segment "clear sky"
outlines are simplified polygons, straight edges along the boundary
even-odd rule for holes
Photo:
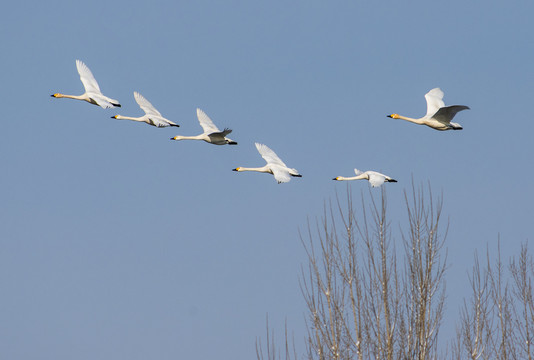
[[[265,333],[265,315],[281,337],[285,318],[298,341],[305,336],[305,306],[297,281],[306,257],[297,232],[322,214],[324,203],[347,191],[347,184],[330,180],[337,175],[350,176],[355,168],[385,172],[400,182],[386,185],[395,241],[401,241],[397,229],[405,223],[403,192],[414,178],[417,185],[430,183],[435,194],[444,193],[444,215],[451,221],[448,238],[447,317],[442,329],[442,341],[452,337],[459,306],[468,289],[467,273],[475,250],[494,249],[500,233],[504,258],[519,252],[520,243],[532,237],[533,204],[533,77],[532,1],[268,1],[92,1],[13,1],[3,5],[0,26],[3,112],[0,148],[0,351],[4,359],[254,359],[254,340]],[[443,132],[385,117],[394,112],[418,118],[426,112],[424,93],[437,86],[445,92],[445,103],[471,106],[455,118],[465,130]],[[237,166],[263,166],[253,142],[264,142],[304,176],[279,186],[269,174],[231,172]],[[81,94],[83,90],[74,60],[82,59],[94,74],[104,94],[119,100],[123,108],[107,110],[80,101],[50,98],[51,93]],[[174,136],[200,134],[195,108],[202,108],[220,128],[229,127],[238,146],[215,146],[203,142],[169,141]],[[142,116],[132,94],[139,90],[162,114],[182,127],[159,129],[144,124],[110,119],[114,115]],[[356,200],[369,189],[366,181],[349,183]]]

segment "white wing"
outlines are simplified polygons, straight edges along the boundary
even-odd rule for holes
[[[354,170],[356,175],[357,176],[358,176],[363,173],[363,172],[355,168]]]
[[[101,93],[99,86],[92,73],[90,69],[80,60],[76,60],[76,66],[80,76],[80,78],[87,93],[88,92]]]
[[[221,131],[216,127],[212,121],[207,115],[205,112],[198,108],[197,109],[197,116],[200,124],[206,134],[217,132]]]
[[[369,180],[368,180],[372,187],[376,187],[380,186],[384,183],[385,179],[385,175],[379,173],[373,172],[368,172]]]
[[[440,108],[445,106],[445,105],[442,99],[443,99],[444,95],[443,91],[439,88],[435,88],[431,90],[426,94],[425,93],[425,97],[427,104],[427,112],[426,116],[431,116],[435,114]]]
[[[112,103],[109,101],[110,99],[100,93],[92,92],[90,93],[89,94],[90,98],[96,102],[99,106],[105,109],[112,108],[114,107]],[[116,100],[113,101],[117,102]]]
[[[275,179],[278,183],[285,183],[290,181],[291,177],[290,178],[290,173],[287,171],[285,167],[281,167],[276,164],[271,164],[271,170]]]
[[[165,127],[169,126],[169,124],[166,120],[165,122],[166,119],[154,116],[149,118],[152,123],[157,127]]]
[[[161,113],[155,109],[155,107],[144,97],[139,93],[138,92],[134,92],[134,97],[136,101],[143,111],[148,115],[154,115],[160,117],[162,117]]]
[[[287,165],[277,156],[275,152],[265,145],[259,143],[255,143],[255,145],[258,151],[262,157],[268,164],[272,164],[282,166],[287,168]]]
[[[438,110],[434,115],[433,118],[437,120],[446,124],[449,124],[450,122],[455,116],[459,111],[461,111],[469,109],[469,107],[468,106],[460,105],[452,105],[454,106],[443,107]]]

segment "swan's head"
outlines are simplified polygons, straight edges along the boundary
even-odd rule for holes
[[[340,177],[339,176],[332,179],[333,180],[340,180]]]
[[[395,119],[398,119],[399,117],[399,115],[397,114],[390,114],[392,115],[387,115],[387,117]]]
[[[114,115],[116,116],[112,116],[111,118],[118,119],[118,116],[120,115]]]
[[[56,97],[54,98],[60,97],[61,94],[57,93],[53,94],[52,93],[51,97]]]
[[[231,170],[234,171],[238,171],[239,172],[241,168],[242,167],[238,167]]]

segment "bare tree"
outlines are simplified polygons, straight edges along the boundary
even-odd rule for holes
[[[445,300],[445,274],[447,266],[447,256],[444,246],[448,228],[440,228],[442,203],[441,198],[434,199],[430,188],[412,186],[411,192],[405,192],[407,226],[400,229],[403,251],[398,254],[388,215],[386,191],[383,187],[379,198],[370,192],[368,197],[361,196],[361,207],[355,210],[349,186],[345,202],[336,197],[336,204],[328,203],[321,218],[313,224],[308,221],[307,232],[300,236],[308,258],[301,274],[301,288],[307,307],[306,359],[420,359],[437,359],[439,334]],[[469,279],[472,291],[460,309],[456,337],[448,348],[448,359],[534,359],[534,321],[534,260],[525,243],[518,256],[510,258],[506,266],[501,257],[500,241],[498,241],[496,258],[492,258],[487,248],[484,261],[480,261],[476,251]],[[273,360],[277,358],[273,335],[267,330],[267,359]],[[286,328],[286,360],[297,357],[296,352],[290,353]],[[260,341],[257,351],[258,360],[264,359]]]
[[[489,352],[489,347],[491,332],[490,324],[488,323],[490,310],[490,289],[488,283],[488,272],[481,269],[477,253],[475,253],[474,258],[473,270],[469,278],[472,290],[472,295],[469,302],[465,300],[460,312],[460,319],[461,325],[458,330],[457,345],[455,349],[456,355],[455,357],[459,359],[464,358],[462,355],[462,346],[466,350],[468,358],[475,360],[480,358],[484,359]]]
[[[256,354],[258,360],[278,360],[282,359],[280,352],[276,347],[276,343],[274,335],[274,331],[270,331],[269,326],[268,316],[266,316],[266,349],[264,350],[260,339],[256,339]],[[290,342],[288,338],[287,323],[286,321],[285,328],[285,360],[297,359],[297,356],[294,341],[291,341],[292,345],[290,347]]]
[[[501,260],[500,242],[498,245],[497,258],[492,265],[488,249],[487,269],[489,280],[491,299],[493,309],[490,320],[493,325],[490,338],[491,352],[495,358],[504,360],[511,359],[517,359],[515,341],[514,325],[512,312],[513,304],[513,300],[511,296],[509,280],[505,277],[505,268]]]
[[[470,277],[471,285],[473,292],[469,301],[464,301],[464,306],[461,311],[456,343],[453,352],[457,353],[457,358],[462,358],[461,354],[472,359],[533,359],[532,343],[534,334],[534,305],[532,283],[534,275],[534,268],[532,257],[528,252],[527,245],[522,245],[519,257],[511,257],[508,268],[504,265],[501,259],[500,240],[498,242],[496,259],[492,261],[488,248],[486,264],[482,269],[475,252],[475,261]]]
[[[532,257],[528,252],[527,244],[523,244],[521,248],[520,254],[518,258],[513,258],[510,264],[510,269],[513,281],[513,295],[516,300],[513,312],[514,313],[516,334],[519,356],[522,358],[531,360],[534,356],[532,347],[532,343],[534,339],[534,304],[532,282],[534,275],[534,265]]]
[[[444,237],[440,236],[439,224],[441,217],[442,201],[440,197],[435,205],[429,185],[428,198],[426,198],[423,189],[417,189],[412,185],[411,198],[405,191],[405,196],[407,207],[409,230],[408,235],[403,235],[405,252],[405,285],[406,289],[405,312],[408,319],[407,326],[402,332],[403,344],[403,358],[410,359],[428,359],[437,357],[437,345],[439,328],[442,320],[445,297],[445,289],[444,276],[446,268],[446,253],[442,254],[447,228]]]
[[[412,194],[405,194],[408,223],[406,235],[401,231],[403,252],[398,255],[388,216],[386,191],[383,187],[378,198],[369,191],[369,201],[363,195],[360,211],[356,212],[353,206],[352,195],[348,187],[345,205],[337,198],[336,207],[330,203],[325,208],[323,217],[314,224],[308,223],[307,232],[300,237],[308,257],[308,264],[302,268],[301,287],[308,311],[307,359],[436,359],[438,332],[442,317],[444,300],[444,274],[446,266],[446,255],[442,254],[444,238],[439,231],[442,201],[434,201],[430,188],[416,190],[412,185]]]

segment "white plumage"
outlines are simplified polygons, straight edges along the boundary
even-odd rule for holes
[[[132,117],[117,115],[111,117],[120,120],[130,120],[140,122],[144,122],[150,125],[158,127],[166,127],[170,126],[179,127],[177,124],[163,117],[159,111],[144,97],[138,92],[134,92],[134,97],[136,101],[140,107],[146,114],[140,117]]]
[[[182,136],[178,135],[170,139],[173,140],[202,140],[209,143],[217,145],[223,145],[227,144],[232,145],[237,145],[237,142],[233,141],[225,136],[229,134],[233,131],[230,129],[226,128],[222,131],[219,130],[205,112],[198,108],[197,109],[197,117],[200,124],[204,131],[203,133],[195,136]]]
[[[82,61],[76,59],[76,66],[82,83],[86,91],[81,95],[69,95],[58,93],[51,95],[52,97],[59,98],[68,98],[86,101],[92,104],[100,106],[105,109],[113,107],[121,107],[120,103],[116,100],[103,95],[96,80],[91,71]]]
[[[275,179],[278,183],[285,183],[290,181],[291,176],[296,177],[302,177],[296,169],[287,167],[287,165],[278,157],[276,153],[267,146],[259,143],[255,143],[256,148],[262,157],[267,163],[265,166],[261,167],[254,168],[238,167],[232,170],[240,172],[245,171],[254,171],[258,172],[269,173],[273,175]]]
[[[373,171],[367,171],[363,172],[357,169],[354,169],[356,176],[352,177],[345,177],[339,176],[333,179],[338,181],[359,180],[368,180],[372,187],[377,187],[381,186],[385,182],[396,182],[398,181],[386,175]]]
[[[426,93],[425,97],[427,104],[427,111],[426,115],[418,119],[406,117],[398,114],[392,114],[387,116],[391,118],[405,120],[422,125],[426,125],[434,129],[442,131],[449,130],[463,130],[462,126],[460,124],[451,122],[451,121],[459,111],[470,109],[468,106],[461,105],[445,106],[443,101],[444,93],[440,88],[435,88]]]

